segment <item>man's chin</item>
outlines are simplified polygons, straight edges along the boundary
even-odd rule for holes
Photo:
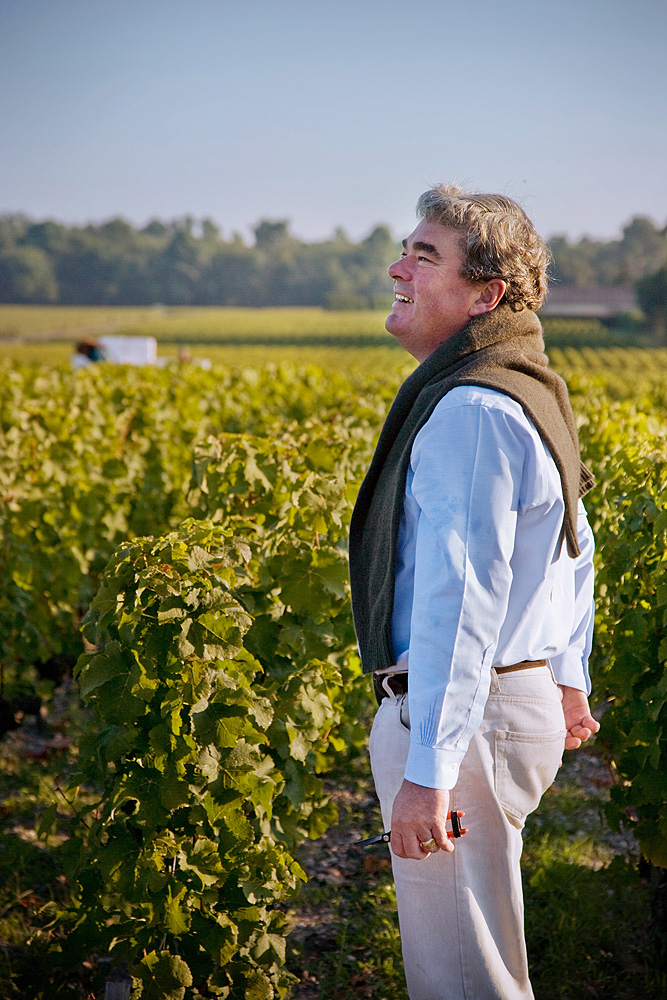
[[[393,310],[391,311],[386,318],[385,323],[385,329],[394,336],[398,336],[400,333],[403,325],[399,317]]]

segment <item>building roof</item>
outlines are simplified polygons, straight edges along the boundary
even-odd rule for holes
[[[613,318],[622,313],[638,309],[638,305],[634,289],[630,286],[600,286],[589,288],[581,288],[569,285],[551,285],[547,299],[540,311],[543,316],[562,317],[593,318],[604,319]]]

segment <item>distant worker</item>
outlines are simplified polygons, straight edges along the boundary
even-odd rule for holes
[[[108,356],[105,350],[97,341],[91,340],[82,340],[76,344],[75,352],[72,358],[72,365],[74,369],[80,369],[94,363],[108,360]]]
[[[546,293],[547,248],[520,206],[507,197],[438,186],[418,199],[419,222],[388,272],[394,283],[394,304],[385,327],[420,364],[401,387],[386,420],[351,521],[350,562],[354,616],[364,672],[373,674],[379,705],[370,738],[371,765],[391,850],[407,984],[410,1000],[531,1000],[524,934],[520,862],[523,824],[555,777],[565,748],[577,748],[600,728],[588,709],[588,664],[593,624],[593,539],[580,498],[592,487],[593,477],[580,461],[576,427],[564,382],[549,369],[537,311]],[[453,846],[462,812],[469,832]]]

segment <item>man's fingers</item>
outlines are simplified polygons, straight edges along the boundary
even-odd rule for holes
[[[596,732],[600,730],[600,724],[591,716],[586,716],[580,721],[569,726],[565,744],[566,749],[577,749]]]
[[[392,828],[391,840],[390,842],[392,851],[395,855],[404,859],[415,860],[422,860],[428,856],[428,852],[422,849],[419,838],[414,834],[403,836]]]
[[[454,850],[454,845],[451,843],[446,830],[437,830],[432,833],[432,838],[424,839],[420,841],[420,846],[428,842],[429,843],[435,840],[435,847],[427,849],[427,852],[434,853],[438,850],[443,850],[447,852],[450,852]]]
[[[403,838],[396,830],[392,830],[390,845],[392,853],[399,857],[404,858],[407,856],[404,850]]]
[[[430,841],[432,837],[426,836],[423,838],[413,835],[408,841],[404,838],[403,842],[406,849],[406,857],[415,860],[423,860],[429,856],[433,851],[424,848],[422,844]],[[438,851],[437,842],[436,844],[434,850]]]
[[[587,720],[581,720],[583,721],[574,725],[570,728],[571,734],[578,737],[583,741],[589,738],[600,727],[594,728],[593,727],[594,720]]]
[[[452,852],[454,849],[454,844],[450,838],[447,829],[439,830],[435,838],[438,844],[439,848],[447,852]]]
[[[443,836],[436,834],[425,835],[421,837],[411,834],[404,836],[392,830],[391,841],[391,850],[398,857],[411,860],[425,860],[430,854],[437,853],[440,849],[449,852],[454,851],[454,846],[448,838],[446,830]],[[426,849],[422,844],[429,844]]]
[[[447,833],[446,824],[449,811],[449,791],[416,785],[405,778],[393,803],[391,823],[391,845],[396,856],[408,859],[423,860],[428,857],[429,851],[422,848],[421,843],[428,843],[434,839],[434,846],[447,850]]]
[[[568,727],[570,732],[581,730],[586,732],[590,735],[600,729],[600,724],[595,719],[590,716],[588,716],[571,723]]]

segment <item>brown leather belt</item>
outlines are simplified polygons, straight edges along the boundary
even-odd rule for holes
[[[494,668],[497,674],[501,674],[537,667],[545,666],[548,664],[546,659],[535,661],[522,661],[511,665],[498,667]]]
[[[384,678],[388,677],[388,686],[398,698],[408,692],[408,672],[402,672],[389,675],[373,674],[373,682],[374,690],[378,704],[388,696],[382,684]],[[535,661],[521,661],[511,665],[494,668],[497,674],[502,674],[547,665],[547,659]]]

